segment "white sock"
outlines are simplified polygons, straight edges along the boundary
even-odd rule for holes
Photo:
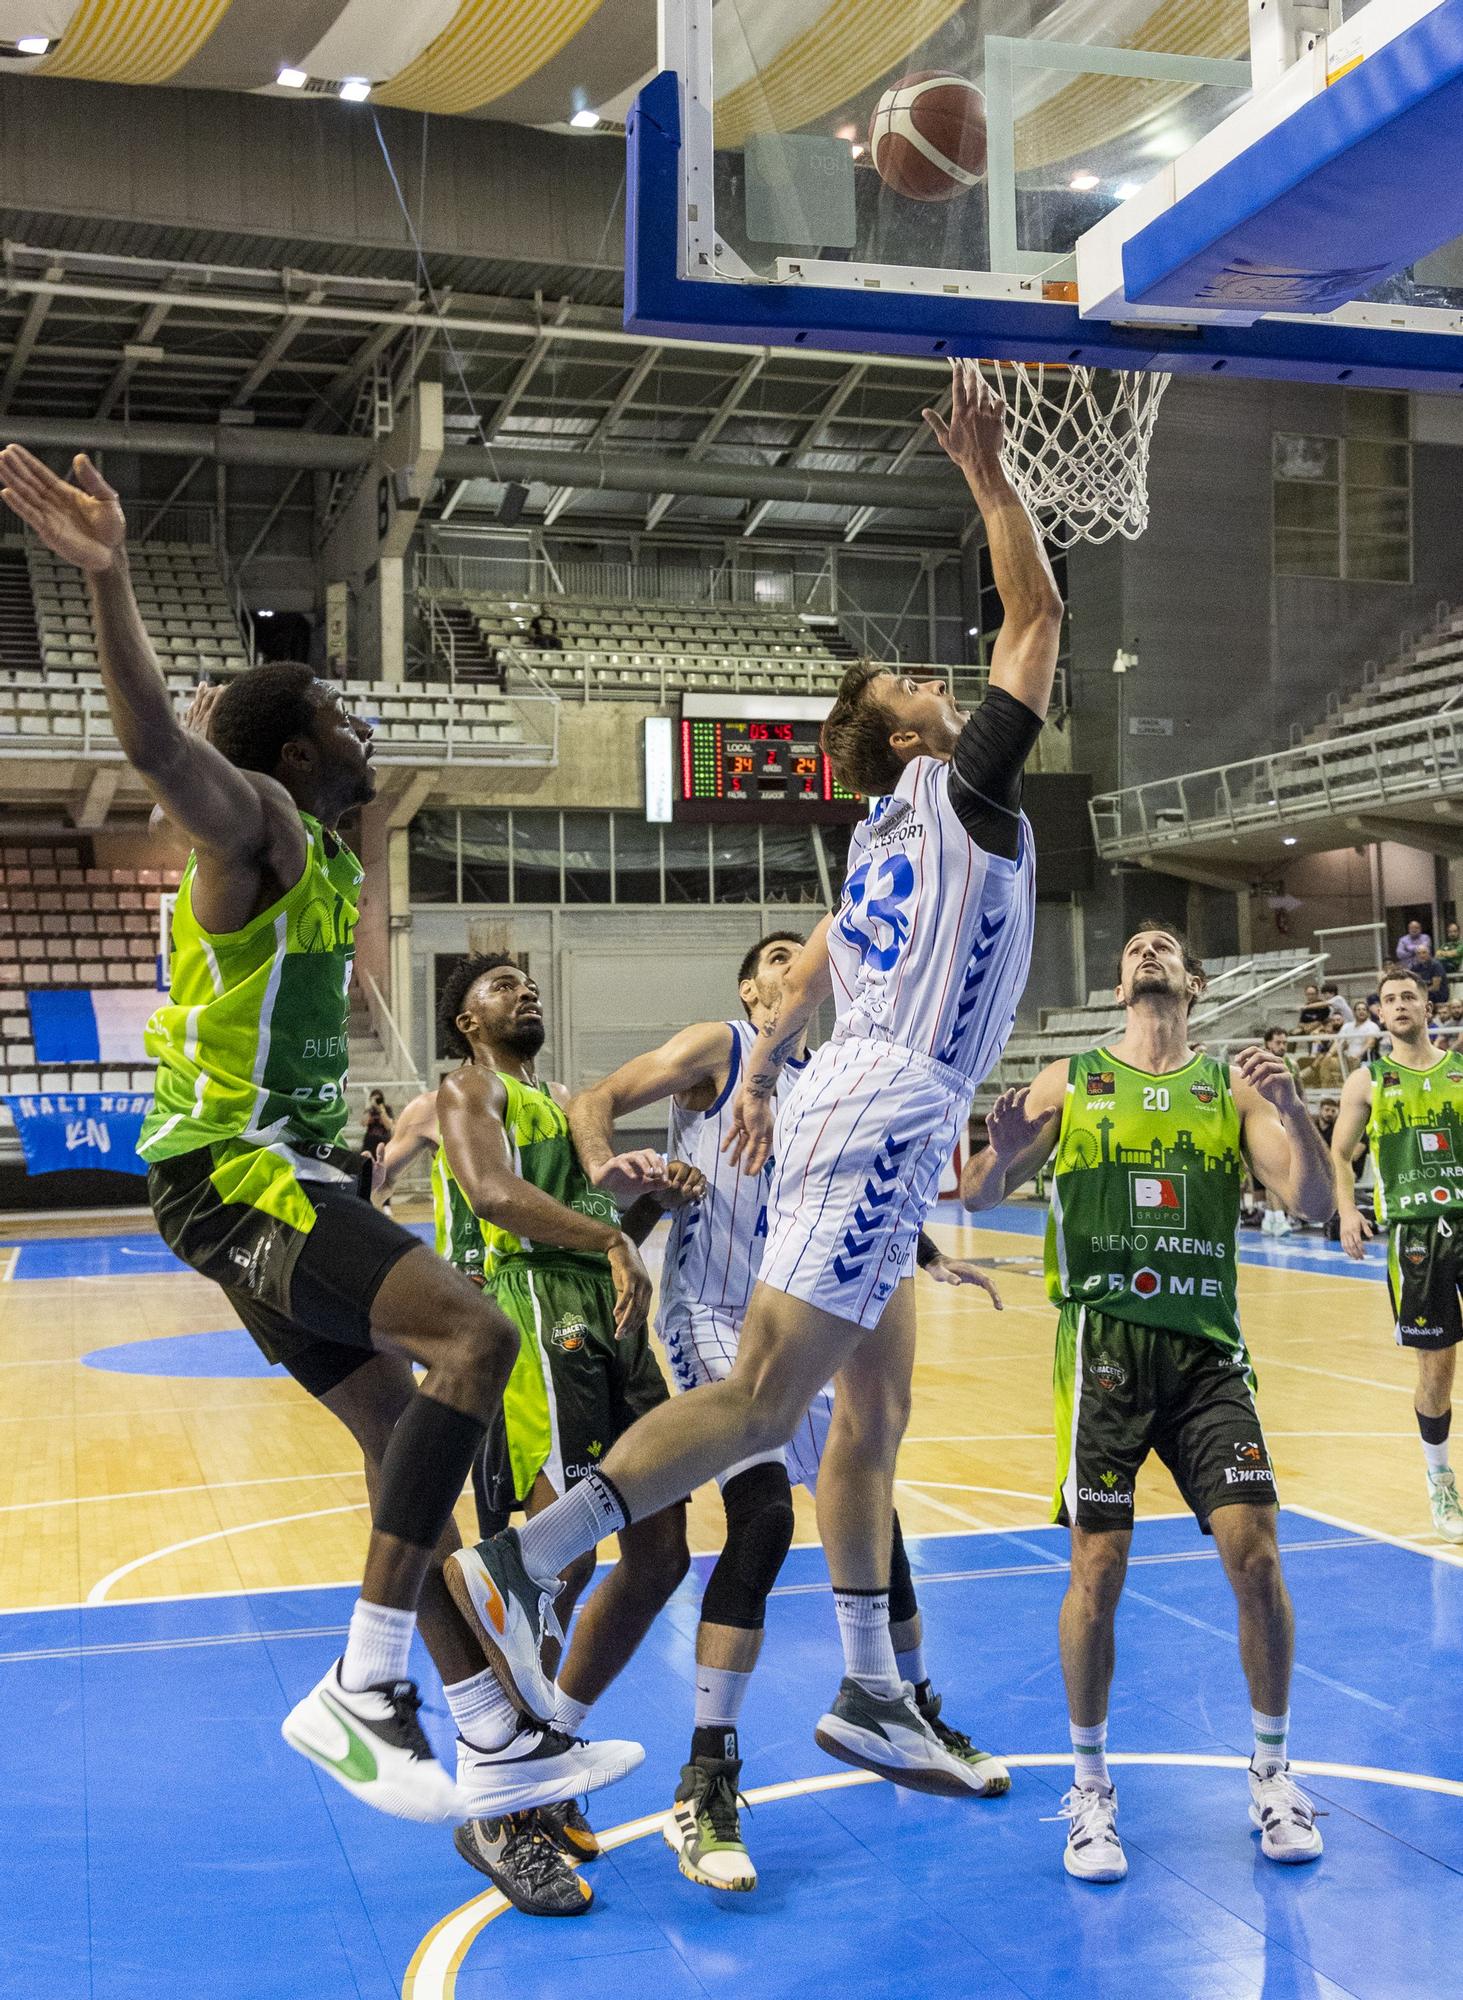
[[[481,1750],[501,1749],[519,1731],[521,1724],[518,1714],[491,1670],[485,1670],[457,1683],[444,1686],[443,1690],[459,1736],[471,1746]]]
[[[698,1663],[696,1667],[696,1687],[694,1724],[697,1729],[718,1727],[732,1728],[737,1724],[752,1673],[706,1666]]]
[[[1253,1767],[1261,1773],[1283,1768],[1288,1760],[1287,1744],[1289,1720],[1289,1712],[1276,1716],[1269,1716],[1252,1709],[1252,1722],[1254,1733]]]
[[[1101,1723],[1088,1726],[1069,1722],[1070,1738],[1074,1755],[1075,1783],[1078,1788],[1108,1787],[1111,1783],[1106,1757],[1107,1722],[1105,1717]]]
[[[929,1676],[921,1640],[908,1650],[896,1652],[895,1656],[898,1675],[903,1682],[907,1682],[917,1689],[928,1681]]]
[[[408,1678],[410,1648],[416,1623],[416,1612],[372,1604],[359,1597],[350,1618],[348,1639],[340,1670],[340,1685],[346,1692],[359,1692],[373,1686]]]
[[[875,1695],[894,1697],[900,1693],[900,1680],[889,1632],[888,1592],[842,1591],[834,1588],[834,1603],[844,1651],[846,1673]]]
[[[592,1704],[575,1700],[567,1695],[560,1685],[556,1684],[554,1709],[551,1720],[553,1728],[571,1736],[580,1736],[581,1726]]]
[[[1444,1472],[1450,1469],[1449,1440],[1438,1444],[1433,1444],[1423,1441],[1422,1446],[1423,1453],[1429,1472],[1436,1473]]]
[[[599,1541],[627,1525],[627,1515],[614,1486],[600,1474],[589,1474],[570,1489],[568,1493],[528,1520],[518,1532],[522,1561],[540,1588],[558,1591],[560,1574],[577,1556],[595,1549]]]

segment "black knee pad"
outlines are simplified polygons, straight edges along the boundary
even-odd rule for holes
[[[766,1461],[747,1468],[726,1483],[722,1495],[727,1521],[727,1539],[703,1593],[702,1621],[742,1629],[760,1629],[764,1623],[765,1606],[792,1541],[794,1524],[791,1490],[784,1466]]]
[[[896,1512],[893,1517],[893,1528],[891,1550],[889,1596],[889,1615],[891,1625],[903,1624],[914,1618],[919,1610],[899,1520]]]

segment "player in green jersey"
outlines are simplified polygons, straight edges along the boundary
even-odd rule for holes
[[[520,1330],[521,1348],[503,1401],[507,1480],[499,1518],[482,1524],[485,1536],[505,1526],[512,1507],[537,1514],[595,1469],[600,1457],[637,1418],[669,1397],[646,1330],[651,1281],[616,1204],[632,1205],[647,1188],[664,1207],[697,1197],[702,1176],[680,1166],[672,1176],[656,1152],[618,1156],[594,1186],[583,1171],[565,1116],[568,1092],[536,1073],[546,1034],[539,987],[510,957],[484,956],[460,960],[444,984],[438,1017],[443,1043],[465,1060],[437,1089],[437,1116],[442,1142],[434,1166],[439,1242],[462,1270],[481,1271],[485,1285]],[[586,1603],[559,1673],[553,1722],[570,1734],[625,1664],[689,1568],[683,1500],[619,1531],[620,1559]],[[541,1854],[531,1872],[532,1906],[520,1900],[522,1862],[534,1853],[522,1817],[484,1817],[458,1830],[458,1849],[521,1907],[539,1907],[551,1885]],[[448,1585],[465,1616],[489,1638],[491,1583],[471,1552],[459,1552],[448,1571]],[[595,1570],[592,1550],[567,1567],[555,1609],[563,1623]],[[565,1899],[588,1889],[565,1865],[560,1877]],[[582,1853],[596,1848],[583,1820],[568,1830]],[[510,1733],[517,1721],[505,1698],[497,1727]],[[534,1822],[553,1837],[553,1819]]]
[[[1418,1355],[1414,1405],[1426,1463],[1430,1508],[1435,1530],[1450,1543],[1463,1542],[1463,1509],[1448,1454],[1457,1345],[1463,1338],[1459,1296],[1463,1283],[1463,1054],[1439,1051],[1428,1039],[1428,1001],[1423,981],[1412,967],[1390,966],[1379,983],[1381,1024],[1391,1038],[1391,1052],[1359,1066],[1345,1082],[1331,1142],[1342,1247],[1359,1261],[1373,1229],[1357,1208],[1352,1156],[1364,1131],[1375,1163],[1377,1221],[1388,1232],[1388,1274],[1397,1342]]]
[[[361,868],[335,830],[344,816],[374,796],[370,728],[304,666],[277,662],[237,675],[216,699],[205,735],[176,718],[128,578],[125,519],[117,496],[85,456],[75,458],[71,484],[15,444],[0,452],[4,501],[53,551],[86,573],[111,721],[124,754],[192,850],[177,900],[171,994],[150,1023],[149,1044],[158,1062],[155,1103],[140,1140],[162,1238],[189,1265],[218,1282],[254,1339],[350,1428],[364,1449],[373,1531],[345,1652],[285,1720],[285,1739],[363,1801],[403,1817],[437,1822],[578,1794],[634,1767],[638,1745],[617,1745],[604,1760],[546,1728],[519,1731],[467,1793],[438,1765],[418,1720],[419,1699],[407,1665],[416,1618],[445,1682],[474,1691],[494,1677],[441,1580],[442,1557],[457,1541],[451,1512],[517,1353],[517,1332],[492,1302],[356,1194],[359,1158],[344,1148],[347,1004]],[[546,1724],[551,1695],[545,1683],[530,1693]]]
[[[988,1147],[966,1166],[961,1193],[968,1207],[990,1209],[1050,1160],[1052,1190],[1046,1254],[1048,1294],[1059,1308],[1055,1376],[1059,1465],[1054,1517],[1071,1527],[1071,1576],[1060,1618],[1060,1647],[1068,1696],[1076,1778],[1062,1805],[1069,1827],[1064,1866],[1076,1878],[1106,1883],[1127,1874],[1106,1760],[1106,1719],[1114,1662],[1114,1618],[1128,1563],[1138,1468],[1156,1450],[1219,1552],[1238,1603],[1240,1651],[1252,1702],[1255,1742],[1250,1771],[1251,1815],[1269,1859],[1304,1863],[1322,1852],[1313,1807],[1289,1778],[1286,1747],[1294,1620],[1278,1554],[1274,1477],[1253,1399],[1254,1380],[1237,1318],[1235,1245],[1243,1164],[1294,1213],[1324,1221],[1333,1207],[1328,1158],[1284,1061],[1253,1047],[1226,1066],[1190,1047],[1187,1015],[1205,985],[1203,967],[1174,930],[1146,926],[1124,945],[1115,996],[1125,1012],[1124,1032],[1111,1046],[1047,1066],[1028,1089],[1005,1093],[988,1116]]]

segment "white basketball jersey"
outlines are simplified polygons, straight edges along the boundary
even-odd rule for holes
[[[708,1306],[740,1317],[750,1300],[767,1234],[767,1200],[775,1164],[770,1158],[759,1175],[750,1178],[721,1150],[729,1132],[732,1104],[758,1034],[746,1019],[729,1023],[733,1035],[727,1084],[705,1112],[688,1112],[673,1100],[669,1116],[667,1156],[699,1167],[707,1182],[707,1193],[699,1203],[674,1211],[659,1284],[662,1315],[682,1306]],[[802,1072],[806,1062],[788,1062],[779,1085],[779,1096]]]
[[[980,1082],[1006,1044],[1029,969],[1034,929],[1035,885],[1034,842],[1029,823],[1022,814],[1018,859],[1011,861],[986,853],[966,832],[949,797],[947,763],[921,756],[907,764],[895,792],[875,802],[867,819],[854,830],[842,902],[828,933],[833,990],[841,1033],[908,1046]]]

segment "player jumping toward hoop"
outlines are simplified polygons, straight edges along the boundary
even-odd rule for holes
[[[957,364],[949,422],[925,413],[942,446],[963,471],[984,522],[1004,614],[985,702],[966,717],[940,682],[918,682],[865,663],[849,671],[823,731],[837,777],[878,800],[854,837],[841,909],[821,924],[786,977],[779,1015],[763,1027],[736,1100],[731,1152],[755,1175],[772,1151],[773,1094],[819,1000],[837,984],[838,1032],[812,1059],[783,1110],[762,1270],[730,1374],[649,1413],[616,1443],[599,1471],[533,1521],[456,1558],[473,1591],[507,1601],[508,1676],[533,1686],[541,1597],[566,1563],[630,1519],[652,1513],[732,1465],[785,1446],[823,1385],[836,1380],[835,1408],[816,1496],[848,1671],[816,1734],[825,1749],[916,1788],[970,1797],[969,1774],[904,1692],[888,1630],[893,1468],[908,1416],[914,1340],[912,1271],[915,1240],[967,1117],[973,1086],[1001,1053],[1031,957],[1035,866],[1031,832],[1020,811],[1022,768],[1041,728],[1053,684],[1063,609],[1040,539],[1003,467],[1004,405],[967,364]]]
[[[988,1116],[989,1146],[966,1165],[960,1192],[969,1208],[993,1208],[1052,1158],[1052,1198],[1046,1246],[1047,1294],[1060,1307],[1055,1371],[1058,1477],[1053,1518],[1071,1527],[1071,1574],[1059,1624],[1076,1774],[1061,1809],[1069,1824],[1064,1866],[1077,1879],[1111,1883],[1127,1874],[1106,1758],[1108,1700],[1114,1665],[1114,1620],[1132,1541],[1135,1478],[1150,1450],[1156,1450],[1219,1552],[1238,1602],[1240,1650],[1252,1702],[1251,1816],[1270,1860],[1308,1863],[1323,1851],[1312,1804],[1288,1776],[1287,1745],[1294,1619],[1279,1560],[1275,1482],[1253,1398],[1254,1382],[1237,1316],[1235,1244],[1244,1164],[1296,1214],[1325,1221],[1333,1207],[1329,1161],[1297,1085],[1279,1057],[1253,1047],[1228,1066],[1190,1047],[1187,1014],[1206,984],[1202,965],[1172,929],[1143,928],[1123,947],[1117,993],[1127,1024],[1114,1045],[1047,1066],[1029,1088],[1003,1094]]]

